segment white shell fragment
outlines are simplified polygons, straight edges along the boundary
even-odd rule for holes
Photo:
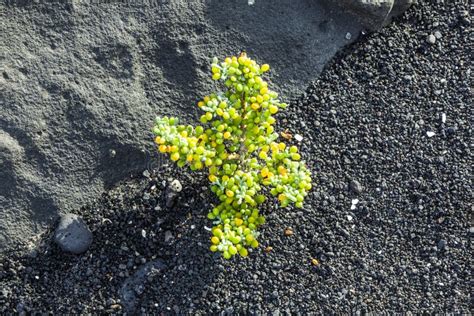
[[[248,0],[248,5],[253,5],[255,2],[255,0]]]
[[[433,137],[435,134],[435,132],[429,131],[426,133],[428,137]]]
[[[299,135],[300,134],[295,134],[294,138],[299,142],[301,142],[303,140],[303,136]]]
[[[442,123],[445,123],[446,121],[446,114],[444,113],[442,113],[441,118]]]
[[[352,210],[356,209],[356,205],[360,202],[359,201],[358,199],[354,199],[351,201],[351,205],[350,209]]]

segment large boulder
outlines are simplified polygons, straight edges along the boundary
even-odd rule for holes
[[[392,18],[399,15],[409,8],[412,4],[416,3],[416,0],[327,0],[338,5],[347,11],[352,13],[366,27],[370,30],[376,30],[388,23]]]
[[[176,115],[192,123],[198,116],[197,100],[213,89],[208,66],[211,56],[222,57],[245,50],[251,57],[272,64],[271,82],[286,100],[297,95],[314,79],[338,50],[355,39],[362,29],[361,24],[324,1],[282,0],[276,1],[234,1],[208,0],[153,1],[135,4],[117,2],[109,3],[10,1],[0,3],[0,88],[0,250],[23,243],[52,223],[59,215],[78,208],[124,177],[158,165],[150,131],[155,115]]]

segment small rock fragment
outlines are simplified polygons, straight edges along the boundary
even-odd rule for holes
[[[456,132],[456,128],[454,127],[447,127],[446,130],[445,130],[448,135],[452,135]]]
[[[286,236],[290,236],[294,234],[293,230],[290,228],[286,228],[284,232],[285,237]]]
[[[352,180],[349,184],[350,188],[354,193],[359,194],[363,191],[363,188],[361,184],[356,180]]]
[[[109,306],[111,307],[110,308],[115,310],[119,310],[123,308],[122,307],[120,304],[113,304]]]
[[[435,38],[437,39],[441,39],[442,37],[442,36],[441,32],[437,31],[434,33]]]
[[[69,213],[62,216],[60,220],[59,224],[55,231],[54,240],[63,251],[68,252],[75,254],[80,254],[86,251],[89,247],[92,242],[93,237],[91,232],[86,224],[83,219],[79,215]]]
[[[264,251],[267,253],[271,252],[273,249],[273,247],[269,246],[267,246]]]
[[[429,138],[433,137],[435,134],[435,132],[429,131],[426,132],[426,133]]]
[[[436,39],[435,35],[431,34],[427,36],[426,41],[430,44],[435,44],[436,40]]]
[[[445,249],[447,244],[447,241],[443,239],[439,240],[439,241],[437,245],[438,250],[441,251]]]
[[[303,136],[299,135],[300,134],[295,134],[295,140],[299,142],[301,142],[303,140]]]
[[[357,205],[359,201],[358,199],[354,199],[351,201],[351,205],[350,209],[352,210],[356,209],[356,205]]]
[[[311,263],[314,267],[315,266],[319,265],[319,260],[315,259],[317,258],[313,258],[311,259]]]
[[[179,180],[175,179],[168,185],[166,192],[166,205],[167,207],[171,207],[174,203],[180,191],[181,193],[182,189],[182,186]]]
[[[171,241],[173,237],[172,233],[170,232],[172,231],[166,231],[165,234],[165,243],[167,243]]]
[[[182,188],[182,186],[180,182],[180,181],[175,179],[175,180],[172,181],[169,187],[170,187],[170,189],[176,192],[181,192]]]

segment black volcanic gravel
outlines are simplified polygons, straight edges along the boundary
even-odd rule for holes
[[[37,249],[23,258],[10,254],[0,259],[0,312],[52,311],[56,313],[115,312],[152,312],[168,314],[247,313],[281,314],[393,312],[470,312],[472,305],[470,301],[471,215],[471,141],[469,46],[470,20],[467,1],[433,1],[418,3],[400,19],[380,32],[364,38],[341,55],[286,113],[279,114],[279,127],[303,135],[302,152],[312,169],[316,183],[302,210],[289,209],[267,210],[267,223],[262,229],[262,246],[247,258],[226,261],[208,251],[209,233],[203,227],[211,225],[205,216],[213,197],[207,189],[205,175],[179,172],[171,167],[163,167],[146,177],[135,178],[106,193],[94,204],[78,210],[93,231],[94,241],[88,252],[79,256],[64,255],[51,242],[51,232],[44,234]],[[163,186],[173,175],[180,180],[184,189],[176,206],[171,211],[164,207]],[[145,275],[141,284],[133,284],[132,304],[123,299],[124,282],[148,262],[158,267]],[[294,235],[284,236],[285,228],[292,228]],[[273,248],[268,254],[263,250],[267,245]],[[310,264],[313,258],[320,262],[316,265]]]

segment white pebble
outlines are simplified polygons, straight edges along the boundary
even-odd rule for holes
[[[353,217],[351,215],[347,215],[347,217],[348,221],[352,221]]]
[[[208,231],[211,231],[212,229],[206,226],[204,226],[204,229]]]
[[[436,40],[436,37],[432,34],[431,34],[427,36],[427,39],[426,39],[429,44],[435,44]]]
[[[442,123],[445,123],[446,121],[446,114],[444,113],[442,113],[441,118]]]
[[[253,5],[255,2],[255,0],[248,0],[248,5]]]
[[[435,132],[429,131],[426,133],[429,138],[433,137],[435,134]]]
[[[142,228],[141,233],[142,237],[145,238],[146,238],[146,234],[147,235],[145,230],[143,229]]]
[[[303,136],[302,136],[298,134],[297,134],[294,136],[297,141],[300,142],[303,140]]]
[[[356,205],[360,202],[359,201],[358,199],[354,199],[351,201],[351,205],[350,209],[352,210],[356,209]]]
[[[345,36],[346,39],[349,40],[352,38],[352,34],[349,32],[347,32]]]
[[[181,192],[182,188],[182,186],[179,180],[176,179],[171,182],[170,187],[174,192]]]

